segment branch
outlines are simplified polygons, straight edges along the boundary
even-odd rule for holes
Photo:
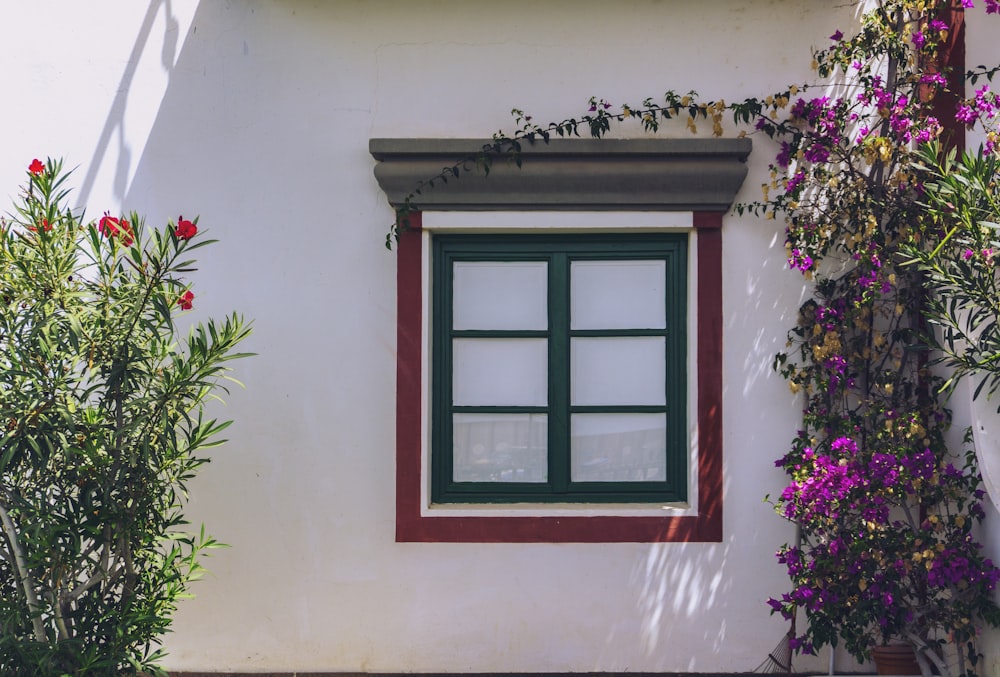
[[[13,554],[16,570],[24,591],[29,612],[32,618],[33,631],[36,641],[43,643],[47,641],[47,637],[41,617],[41,606],[34,589],[35,585],[28,569],[24,553],[17,538],[17,533],[15,525],[2,501],[0,501],[0,521]]]
[[[70,634],[63,617],[61,605],[60,601],[56,599],[54,593],[50,591],[47,595],[49,599],[49,602],[53,609],[54,616],[53,616],[57,632],[57,640],[64,640],[69,638]],[[60,586],[57,581],[57,586],[62,587]]]
[[[927,642],[914,632],[908,632],[908,639],[914,644],[916,657],[922,671],[922,675],[927,676],[933,674],[927,664],[928,658],[937,667],[939,674],[943,677],[952,677],[952,674],[947,664],[940,655],[929,646]]]

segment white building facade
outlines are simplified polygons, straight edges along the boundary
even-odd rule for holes
[[[153,222],[200,214],[199,227],[221,243],[205,250],[194,278],[197,317],[237,310],[254,318],[253,357],[236,365],[242,383],[218,415],[235,419],[229,439],[192,487],[191,518],[231,547],[214,553],[166,639],[168,669],[184,672],[751,672],[789,630],[765,603],[788,584],[774,553],[794,532],[762,499],[784,485],[772,461],[783,455],[799,424],[801,404],[770,366],[807,291],[785,262],[782,223],[733,214],[729,203],[756,199],[776,149],[767,138],[671,127],[654,136],[623,125],[608,142],[570,142],[525,152],[525,174],[505,165],[479,183],[429,190],[408,242],[388,252],[383,243],[406,182],[451,162],[444,157],[515,126],[512,107],[545,121],[581,115],[591,96],[632,104],[670,89],[734,101],[812,79],[810,49],[857,25],[857,8],[822,0],[495,2],[449,0],[207,1],[152,0],[148,2],[26,3],[2,9],[3,148],[0,183],[12,197],[32,157],[61,157],[73,168],[74,200],[92,215],[133,208]],[[537,353],[534,319],[515,318],[502,327],[465,318],[454,295],[435,298],[435,261],[459,251],[470,235],[515,248],[554,241],[553,249],[523,255],[550,274],[565,242],[674,247],[649,265],[675,266],[683,287],[663,319],[614,320],[626,304],[642,316],[644,301],[622,293],[603,302],[611,318],[566,328],[568,340],[594,347],[595,394],[568,392],[564,408],[551,401],[559,375],[531,384],[537,369],[510,372],[504,356]],[[600,484],[599,463],[619,463],[622,494],[465,501],[434,485],[433,427],[472,431],[455,472],[474,474],[484,421],[521,416],[508,445],[527,449],[541,416],[548,427],[568,413],[567,436],[633,434],[619,446],[673,445],[675,466],[581,456],[567,483]],[[472,275],[469,310],[528,306],[554,280],[511,297],[504,267]],[[682,376],[673,398],[615,399],[613,380],[650,381],[661,395],[664,373]],[[969,64],[1000,62],[980,15],[969,18]],[[456,342],[435,358],[435,321],[447,302]],[[558,471],[515,459],[496,473],[540,472],[548,482]],[[651,258],[620,257],[622,290]],[[495,339],[497,352],[468,357],[462,338]],[[444,413],[433,392],[445,382],[461,406]],[[1000,550],[1000,519],[990,514],[987,544]],[[1000,655],[987,640],[987,675],[1000,671]],[[825,670],[827,653],[795,665]],[[616,339],[624,347],[611,358],[599,351]],[[657,358],[632,364],[647,346]],[[676,354],[655,347],[677,339]],[[489,398],[506,382],[510,397]]]

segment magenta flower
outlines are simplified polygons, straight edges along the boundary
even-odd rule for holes
[[[830,156],[830,150],[821,144],[817,143],[811,146],[804,151],[804,157],[807,161],[815,163],[823,163],[827,162]]]
[[[787,142],[782,142],[781,150],[777,156],[776,161],[780,167],[785,168],[789,167],[791,156],[791,145]]]
[[[972,108],[964,104],[959,104],[955,117],[956,121],[961,122],[967,125],[970,125],[974,123],[976,119],[976,115]]]
[[[803,171],[799,171],[787,181],[786,186],[786,192],[791,193],[795,191],[802,183],[805,179],[805,175]]]
[[[790,268],[800,270],[804,272],[811,270],[813,263],[813,259],[796,248],[792,250],[791,255],[788,260]]]

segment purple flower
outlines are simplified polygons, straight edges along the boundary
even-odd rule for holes
[[[910,136],[909,131],[912,122],[909,117],[893,113],[890,117],[890,125],[893,131],[904,139],[904,141],[909,141]]]
[[[917,31],[913,33],[911,39],[912,43],[918,48],[922,48],[926,42],[926,38],[922,31]]]
[[[830,40],[835,41],[840,41],[843,37],[843,32],[838,29],[830,36]]]
[[[824,163],[828,161],[830,154],[829,149],[819,143],[815,143],[804,151],[804,157],[807,161],[815,163]]]
[[[838,437],[831,445],[833,450],[839,452],[853,455],[858,452],[858,447],[856,442],[852,438],[846,437]]]
[[[919,143],[927,142],[939,135],[941,131],[941,127],[937,119],[932,116],[928,116],[924,121],[925,127],[918,131],[914,138]]]
[[[782,142],[781,150],[777,156],[776,161],[780,167],[785,168],[789,167],[791,156],[791,146],[786,142]]]
[[[813,265],[813,259],[796,248],[792,250],[791,255],[788,260],[790,268],[800,270],[804,272],[810,270]]]
[[[896,457],[890,454],[878,453],[873,454],[869,469],[872,478],[888,488],[896,485],[899,479],[898,463]]]
[[[964,104],[959,104],[955,117],[956,121],[969,125],[973,124],[976,118],[976,115],[972,108]]]

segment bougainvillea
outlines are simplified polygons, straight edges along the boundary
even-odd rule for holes
[[[951,416],[944,406],[943,383],[930,368],[930,335],[924,313],[931,295],[923,269],[910,265],[913,250],[926,251],[941,237],[940,223],[925,203],[934,178],[920,158],[940,155],[945,129],[996,120],[997,100],[986,85],[954,107],[954,123],[935,117],[934,101],[950,83],[939,67],[938,51],[947,37],[948,25],[939,18],[945,2],[882,2],[853,37],[834,34],[832,45],[814,56],[818,73],[846,84],[853,94],[836,99],[799,97],[764,110],[756,127],[782,140],[762,202],[745,207],[756,214],[784,216],[789,266],[815,281],[814,296],[802,309],[789,337],[790,353],[779,355],[776,364],[795,391],[805,393],[804,426],[788,454],[777,462],[791,480],[775,503],[779,513],[800,525],[801,540],[778,551],[794,589],[770,602],[773,609],[789,618],[802,609],[810,622],[792,644],[806,652],[840,641],[861,660],[873,646],[897,639],[914,644],[927,673],[932,662],[942,674],[972,674],[977,658],[974,625],[979,618],[995,624],[999,616],[991,595],[1000,575],[973,537],[972,526],[982,518],[980,480],[971,451],[961,463],[943,441]],[[967,247],[962,257],[992,257],[990,247]],[[944,644],[956,644],[957,666],[948,664]],[[985,152],[996,151],[993,134]]]

